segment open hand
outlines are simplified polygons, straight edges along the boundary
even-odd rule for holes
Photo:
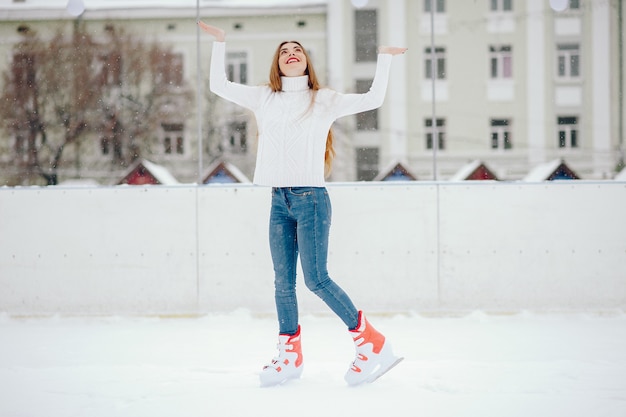
[[[378,53],[385,54],[389,54],[393,55],[404,54],[407,50],[408,49],[403,47],[383,46],[379,46],[378,51]]]
[[[198,26],[205,32],[214,36],[216,41],[220,42],[224,42],[225,38],[225,31],[222,29],[205,23],[199,20],[198,22]]]

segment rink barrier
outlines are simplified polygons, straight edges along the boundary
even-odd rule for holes
[[[626,309],[626,183],[615,181],[570,181],[531,183],[478,181],[451,183],[421,181],[406,183],[346,183],[328,185],[333,207],[329,260],[330,275],[348,292],[359,308],[380,312],[389,311],[483,310],[504,311],[562,309]],[[52,187],[0,188],[0,312],[19,314],[200,314],[245,308],[258,313],[273,313],[273,274],[267,239],[270,189],[248,185],[122,186],[90,188]],[[298,293],[302,312],[328,311],[325,306],[305,288],[299,268]]]

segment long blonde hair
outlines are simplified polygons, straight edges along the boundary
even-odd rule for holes
[[[275,52],[270,70],[269,83],[270,88],[275,92],[282,91],[282,82],[281,78],[282,74],[279,67],[279,61],[280,51],[283,45],[287,43],[295,43],[301,47],[307,61],[307,67],[305,70],[305,75],[308,75],[308,86],[312,91],[311,106],[315,99],[316,93],[321,87],[312,64],[309,56],[304,47],[297,41],[283,41],[277,48]],[[329,176],[332,170],[332,163],[336,153],[333,146],[334,136],[331,128],[327,135],[326,146],[324,158],[324,169],[325,177]]]

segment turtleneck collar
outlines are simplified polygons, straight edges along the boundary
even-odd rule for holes
[[[305,91],[309,89],[308,82],[308,74],[303,76],[293,77],[287,77],[283,76],[281,77],[282,87],[282,92],[292,92]]]

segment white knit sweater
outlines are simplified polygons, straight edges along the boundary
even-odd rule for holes
[[[269,86],[248,86],[228,81],[225,72],[225,42],[214,42],[210,70],[210,88],[215,94],[251,110],[255,115],[259,131],[259,140],[254,178],[253,182],[259,185],[279,187],[302,186],[324,187],[325,183],[324,176],[324,159],[327,134],[333,122],[340,117],[373,109],[382,105],[386,91],[392,54],[379,54],[375,76],[370,90],[363,94],[342,94],[326,88],[318,90],[313,106],[311,108],[311,91],[308,86],[308,76],[294,77],[282,77],[282,92],[273,92]]]

